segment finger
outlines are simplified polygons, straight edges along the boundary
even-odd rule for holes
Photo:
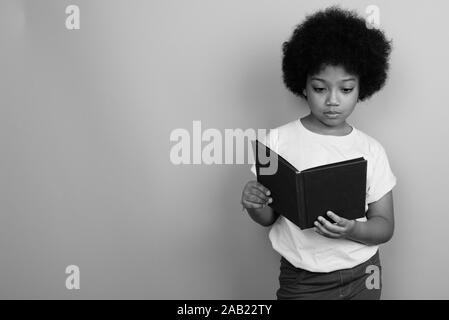
[[[252,189],[248,191],[248,195],[254,195],[263,200],[263,202],[268,203],[266,204],[271,203],[273,202],[273,198],[265,195],[260,190],[253,188]]]
[[[267,205],[260,203],[256,203],[245,200],[243,200],[242,203],[243,207],[247,208],[260,209],[265,207]]]
[[[319,227],[316,227],[314,228],[317,233],[323,236],[328,238],[337,239],[341,238],[341,236],[331,233],[327,231],[326,231]]]
[[[245,200],[249,202],[261,204],[265,204],[267,202],[266,200],[261,198],[257,195],[256,195],[249,193],[244,197],[244,201]]]
[[[320,231],[318,227],[314,227],[314,231],[319,234],[323,236],[325,235]]]
[[[273,200],[274,199],[270,198],[266,201],[259,198],[258,196],[250,194],[248,194],[242,199],[242,205],[244,205],[246,203],[250,203],[254,205],[253,207],[256,208],[262,208],[273,202]],[[243,200],[244,201],[246,202],[244,203]]]
[[[270,190],[261,184],[262,183],[256,182],[256,184],[254,186],[264,194],[268,196],[271,194]]]
[[[339,237],[334,237],[324,233],[321,231],[320,230],[318,227],[314,227],[315,232],[325,237],[335,239]]]
[[[316,229],[318,229],[319,233],[323,235],[324,236],[332,238],[340,238],[340,235],[332,232],[328,230],[322,225],[317,221],[315,221],[314,224]]]
[[[339,216],[333,212],[331,211],[327,211],[327,215],[338,225],[342,226],[346,226],[348,220],[343,218]]]
[[[271,197],[266,197],[260,198],[259,196],[259,199],[262,199],[263,203],[266,205],[273,203],[274,199]],[[252,195],[251,193],[250,195]],[[257,195],[256,197],[258,197]]]
[[[333,224],[324,218],[320,216],[319,218],[318,216],[318,220],[325,229],[333,233],[341,234],[345,232],[345,228],[337,225],[335,224]]]
[[[257,188],[253,188],[249,190],[248,193],[256,196],[263,200],[265,202],[267,202],[269,198],[268,196],[258,189]]]

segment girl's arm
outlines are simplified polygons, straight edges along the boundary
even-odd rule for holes
[[[354,226],[346,238],[356,241],[364,243],[368,245],[377,245],[389,241],[393,235],[394,229],[394,218],[393,195],[391,190],[379,200],[368,205],[367,218],[367,222],[361,222],[355,221]]]

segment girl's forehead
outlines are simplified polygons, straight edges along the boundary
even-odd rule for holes
[[[337,65],[339,66],[331,65],[327,65],[323,67],[319,70],[319,71],[311,75],[309,75],[310,80],[333,81],[355,81],[359,78],[355,74],[347,72],[345,68],[343,66]]]

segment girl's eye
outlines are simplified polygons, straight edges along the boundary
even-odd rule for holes
[[[348,93],[352,92],[353,88],[346,88],[342,89],[344,93]]]
[[[313,90],[318,93],[320,93],[326,89],[324,88],[322,88],[314,87]]]

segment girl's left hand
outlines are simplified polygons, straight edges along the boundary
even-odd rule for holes
[[[320,216],[316,222],[315,220],[315,231],[320,234],[326,237],[335,239],[342,238],[346,238],[352,231],[355,226],[356,222],[355,220],[348,220],[344,218],[340,217],[331,211],[328,211],[327,214],[335,223],[333,224],[324,218]]]

